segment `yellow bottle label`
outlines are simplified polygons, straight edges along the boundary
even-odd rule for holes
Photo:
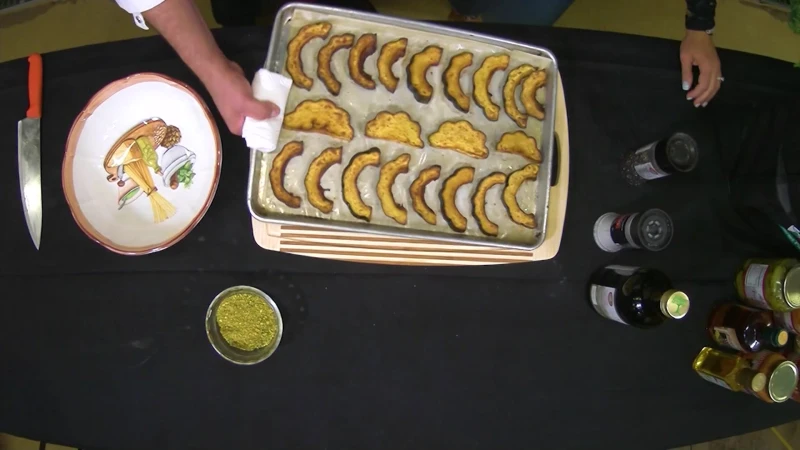
[[[740,351],[746,351],[746,350],[737,337],[735,329],[728,327],[713,327],[713,337],[716,342],[721,345],[726,346],[732,349]]]
[[[729,384],[723,380],[710,375],[699,372],[697,372],[699,376],[707,381],[724,388],[729,390],[733,390]]]

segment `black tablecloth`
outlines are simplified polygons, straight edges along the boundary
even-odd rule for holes
[[[798,99],[798,73],[789,63],[728,51],[720,52],[726,79],[720,94],[707,109],[694,109],[681,92],[677,42],[586,31],[474,24],[472,29],[548,47],[558,56],[570,121],[571,167],[568,209],[561,251],[553,261],[481,268],[384,267],[317,260],[263,251],[253,241],[245,199],[248,153],[241,139],[223,131],[224,160],[219,191],[205,218],[185,240],[164,252],[144,257],[123,257],[107,251],[84,236],[73,221],[62,193],[60,174],[64,144],[72,121],[93,93],[111,81],[136,72],[155,71],[183,80],[208,95],[160,37],[106,44],[45,55],[44,112],[42,142],[44,225],[41,251],[34,251],[25,226],[16,180],[16,123],[26,111],[26,60],[0,64],[0,140],[7,156],[0,172],[6,189],[0,203],[5,218],[0,240],[1,325],[0,330],[0,431],[87,448],[555,448],[594,447],[667,448],[737,434],[800,418],[798,404],[766,405],[746,395],[729,393],[696,377],[689,364],[707,340],[704,323],[712,303],[732,297],[732,274],[743,258],[760,252],[725,229],[725,175],[711,151],[704,153],[696,171],[631,189],[617,173],[622,153],[662,137],[681,123],[703,124],[716,114],[731,113],[760,101]],[[587,278],[594,269],[610,262],[663,269],[693,299],[689,317],[647,332],[601,319],[587,304]],[[252,284],[272,294],[287,318],[286,337],[274,357],[255,367],[237,367],[219,358],[208,344],[203,327],[205,310],[216,292],[235,284]],[[660,206],[671,214],[678,230],[670,247],[659,254],[641,252],[603,253],[592,241],[592,223],[602,213],[640,210]],[[225,29],[215,34],[225,53],[252,74],[266,56],[268,29]]]

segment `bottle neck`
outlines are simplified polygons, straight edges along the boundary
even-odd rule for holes
[[[788,340],[788,333],[782,328],[774,326],[766,326],[759,328],[758,333],[759,340],[775,348],[780,348],[785,346]]]

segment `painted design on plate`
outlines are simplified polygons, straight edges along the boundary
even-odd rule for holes
[[[155,223],[163,222],[176,214],[176,207],[158,192],[161,186],[165,191],[191,188],[195,174],[193,169],[197,154],[179,144],[181,140],[181,131],[177,126],[167,124],[160,118],[146,119],[123,135],[106,154],[103,164],[108,175],[106,180],[118,184],[117,207],[121,209],[139,199],[143,195],[149,199]]]

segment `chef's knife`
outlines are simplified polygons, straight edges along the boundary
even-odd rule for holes
[[[40,143],[41,98],[42,94],[42,57],[38,54],[34,54],[29,57],[28,87],[29,105],[25,118],[18,123],[18,165],[21,195],[25,217],[30,235],[37,250],[39,249],[41,236],[42,224],[41,166]]]

